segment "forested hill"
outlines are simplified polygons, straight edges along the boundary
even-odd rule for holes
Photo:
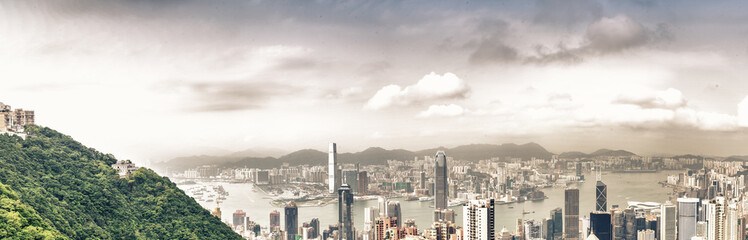
[[[140,169],[128,178],[120,178],[110,165],[117,161],[114,157],[86,147],[69,137],[48,128],[28,127],[29,138],[0,134],[0,239],[231,239],[241,239],[241,237],[199,205],[167,178],[161,177],[149,169]]]

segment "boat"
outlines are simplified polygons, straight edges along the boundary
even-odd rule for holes
[[[434,199],[431,197],[421,197],[417,200],[422,201],[431,201]]]

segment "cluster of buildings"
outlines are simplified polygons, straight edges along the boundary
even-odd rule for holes
[[[456,160],[439,151],[435,155],[406,161],[390,161],[384,166],[378,165],[339,164],[336,146],[333,142],[329,147],[328,166],[283,167],[279,169],[233,169],[233,177],[247,179],[258,184],[283,184],[303,182],[325,185],[324,195],[337,197],[338,223],[321,227],[317,218],[299,225],[297,202],[290,201],[284,206],[285,224],[281,227],[279,212],[271,212],[269,228],[261,228],[240,212],[234,213],[233,226],[248,239],[298,240],[303,239],[346,240],[516,240],[556,240],[560,239],[641,240],[728,240],[745,239],[747,213],[743,210],[748,202],[744,196],[745,177],[739,174],[744,171],[743,164],[689,157],[675,158],[624,157],[608,156],[586,159],[565,159],[555,156],[550,159],[503,159],[495,158],[474,162]],[[673,187],[674,192],[672,200],[663,203],[649,202],[629,202],[628,206],[608,205],[608,186],[601,180],[600,169],[615,171],[652,171],[647,169],[681,169],[686,166],[699,166],[702,170],[689,170],[677,175],[670,176],[661,184]],[[517,218],[516,227],[496,229],[495,219],[500,213],[494,212],[497,205],[544,198],[541,188],[565,188],[563,205],[551,211],[547,218],[538,219]],[[433,201],[433,222],[425,228],[418,228],[413,220],[403,218],[400,203],[387,197],[403,197],[408,201]],[[595,187],[594,212],[581,213],[579,189],[569,188],[568,184],[585,180],[582,172],[598,171]],[[352,208],[353,200],[365,195],[378,196],[379,205],[364,209],[363,229],[354,228]],[[229,171],[195,169],[195,174],[232,175]],[[462,216],[455,215],[454,206],[462,206]],[[455,220],[460,216],[463,224],[458,225]],[[272,180],[275,175],[280,180]]]
[[[35,125],[35,116],[33,110],[13,109],[10,105],[6,105],[0,101],[0,132],[9,132],[20,133],[24,132],[24,126],[31,125]]]

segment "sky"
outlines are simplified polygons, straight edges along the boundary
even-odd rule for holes
[[[178,155],[219,154],[248,149],[298,150],[308,148],[325,150],[329,142],[337,142],[340,152],[356,152],[373,146],[414,150],[477,143],[538,143],[555,153],[574,151],[590,152],[600,148],[623,149],[646,155],[679,154],[748,155],[748,1],[636,0],[363,1],[274,1],[252,0],[187,1],[158,0],[63,0],[55,1],[9,0],[0,2],[0,101],[15,108],[35,109],[38,124],[54,128],[93,148],[135,161],[161,161]]]

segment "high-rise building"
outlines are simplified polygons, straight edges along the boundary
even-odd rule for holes
[[[612,211],[613,217],[612,215],[613,222],[612,220],[613,230],[613,238],[616,240],[624,240],[625,238],[625,219],[623,210],[617,209],[613,209]]]
[[[358,193],[358,170],[354,169],[345,169],[347,170],[342,170],[343,183],[348,185],[353,193]]]
[[[328,175],[329,193],[334,193],[340,188],[341,182],[341,176],[337,173],[339,173],[337,161],[337,156],[336,143],[330,143],[329,147],[328,158]]]
[[[601,212],[607,212],[607,186],[602,181],[598,180],[596,186],[596,195],[595,193],[596,200],[596,206],[595,210]],[[597,237],[600,238],[600,236],[596,234]]]
[[[659,230],[659,236],[660,234],[659,240],[676,240],[676,206],[669,201],[662,205],[661,206],[661,214],[659,224],[660,225]]]
[[[625,226],[625,239],[635,239],[637,236],[636,211],[632,208],[630,207],[624,210]]]
[[[295,202],[291,201],[286,205],[284,209],[285,215],[285,229],[286,235],[288,240],[295,239],[295,237],[298,233],[298,208]]]
[[[364,195],[368,194],[368,184],[369,182],[368,175],[367,171],[361,171],[359,172],[358,173],[358,189],[357,187],[358,192],[356,192],[360,195]]]
[[[727,205],[725,215],[725,239],[745,239],[741,237],[744,231],[743,227],[741,231],[739,220],[743,214],[739,213],[738,207],[735,203],[731,203]]]
[[[246,223],[244,222],[245,220],[246,214],[245,212],[241,210],[237,210],[237,211],[233,213],[232,218],[232,224],[235,226],[242,226]]]
[[[707,240],[726,240],[725,235],[726,226],[725,225],[725,197],[717,196],[706,205],[706,222],[708,223]]]
[[[270,225],[270,231],[272,232],[276,231],[280,231],[280,214],[277,210],[273,210],[270,214],[269,218],[270,222],[269,227]]]
[[[637,236],[637,240],[655,240],[655,231],[648,229],[646,230],[642,230],[638,231]]]
[[[392,229],[393,228],[397,229],[398,221],[398,220],[394,218],[384,217],[379,217],[375,219],[374,238],[374,240],[385,240],[386,235],[388,230]],[[395,239],[393,238],[386,238],[388,239]]]
[[[386,216],[390,218],[396,218],[397,221],[396,224],[397,227],[400,227],[403,221],[402,216],[402,212],[401,210],[399,201],[389,201],[388,199],[387,203],[386,212]]]
[[[454,223],[455,223],[455,211],[451,209],[435,209],[434,212],[434,222],[443,221],[448,221]]]
[[[590,224],[591,232],[600,240],[612,240],[612,226],[611,221],[612,219],[610,213],[604,212],[591,212],[590,215]]]
[[[562,239],[563,235],[563,215],[562,210],[561,208],[557,208],[551,211],[551,218],[553,222],[553,234],[552,238],[555,239]]]
[[[429,239],[438,240],[449,240],[451,235],[456,233],[456,228],[453,222],[434,222],[431,228],[427,230],[427,233],[429,237]]]
[[[312,239],[316,239],[319,235],[320,229],[320,223],[318,218],[312,218],[309,225],[313,228],[312,233],[311,231],[310,236]]]
[[[463,228],[464,240],[494,240],[494,199],[487,199],[485,200],[471,200],[467,205],[463,207]]]
[[[699,198],[677,198],[678,206],[678,220],[677,222],[678,226],[677,230],[678,234],[678,239],[690,239],[696,235],[696,226],[697,222]]]
[[[426,189],[426,173],[423,171],[420,172],[420,177],[419,181],[420,185],[419,185],[420,187],[418,188],[422,189]]]
[[[338,224],[340,228],[341,233],[339,235],[339,240],[354,240],[353,229],[353,222],[351,209],[353,202],[353,195],[350,188],[347,184],[343,184],[338,191],[339,197],[339,215]]]
[[[579,225],[579,189],[565,189],[565,215],[564,232],[565,236],[564,239],[571,240],[578,240],[580,232]]]
[[[446,154],[442,151],[438,151],[435,156],[434,169],[434,205],[436,209],[446,209],[448,206],[448,174],[447,161]]]

